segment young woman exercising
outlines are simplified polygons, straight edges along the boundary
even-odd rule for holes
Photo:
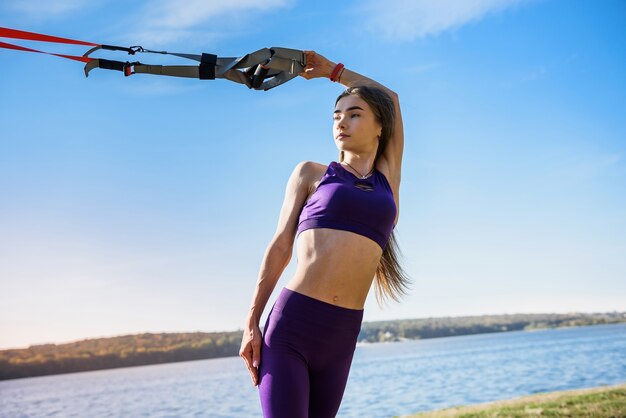
[[[313,162],[303,162],[297,165],[289,178],[276,232],[265,253],[244,332],[240,353],[248,368],[254,385],[258,385],[264,417],[334,417],[340,406],[361,324],[364,304],[375,277],[377,296],[396,298],[406,290],[407,279],[397,261],[393,229],[398,220],[399,194],[403,148],[403,127],[397,94],[378,83],[329,60],[313,51],[306,51],[307,65],[301,76],[307,79],[325,77],[348,87],[337,99],[333,116],[333,133],[340,160],[326,165]],[[297,266],[295,274],[282,290],[269,315],[262,335],[259,325],[261,315],[280,276],[290,260],[297,235]]]

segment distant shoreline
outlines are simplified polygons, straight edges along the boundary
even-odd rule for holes
[[[0,350],[0,380],[126,367],[237,356],[243,331],[209,333],[147,333],[105,338],[88,339],[62,344],[49,344],[35,345],[22,349]],[[358,339],[359,344],[413,340],[492,333],[622,323],[626,322],[626,312],[609,312],[605,313],[539,314],[520,314],[433,318],[369,322],[363,323]]]

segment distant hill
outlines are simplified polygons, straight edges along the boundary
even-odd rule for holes
[[[23,349],[0,350],[0,380],[94,370],[233,356],[237,356],[243,331],[215,333],[148,333],[107,338],[88,339],[70,343],[36,345]],[[626,312],[607,313],[529,314],[495,315],[396,320],[363,323],[359,338],[360,342],[384,342],[498,332],[626,322]]]

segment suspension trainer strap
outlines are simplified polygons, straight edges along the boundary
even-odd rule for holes
[[[204,53],[200,54],[174,53],[163,51],[148,50],[140,46],[123,47],[101,44],[0,27],[0,38],[6,38],[55,43],[92,46],[83,56],[78,56],[46,52],[4,42],[0,42],[0,48],[52,55],[85,63],[85,75],[87,76],[92,69],[97,68],[120,71],[127,76],[137,73],[193,78],[204,80],[211,80],[222,78],[245,85],[250,88],[260,90],[269,90],[292,79],[304,70],[307,62],[303,51],[279,47],[265,48],[240,57],[219,57],[213,54]],[[199,65],[149,65],[138,62],[119,61],[90,57],[91,53],[101,50],[122,51],[132,55],[144,53],[171,55],[199,62]]]
[[[87,63],[93,60],[92,58],[62,54],[51,53],[37,50],[16,45],[10,44],[4,42],[0,42],[0,48],[10,49],[15,50],[27,52],[31,52],[40,53],[44,54],[57,56],[59,57],[73,60]]]
[[[0,37],[5,38],[19,39],[26,40],[46,42],[69,44],[92,46],[98,46],[98,44],[77,40],[70,39],[35,33],[12,29],[8,28],[0,27]]]

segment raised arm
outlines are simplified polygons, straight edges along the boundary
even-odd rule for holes
[[[240,351],[240,355],[244,360],[249,371],[254,385],[258,385],[258,368],[260,361],[261,340],[262,338],[259,324],[262,313],[273,290],[282,273],[291,259],[298,218],[302,207],[310,191],[310,181],[313,177],[312,163],[299,163],[292,173],[288,181],[276,231],[266,250],[261,266],[245,328]]]
[[[400,107],[398,94],[380,83],[347,68],[343,68],[339,73],[338,82],[344,86],[349,87],[365,85],[379,88],[388,93],[394,103],[395,111],[395,120],[392,137],[389,140],[384,152],[377,162],[376,168],[380,171],[385,174],[391,185],[399,208],[399,189],[401,178],[402,161],[404,146],[404,134],[402,117]],[[304,78],[309,79],[322,77],[326,78],[330,77],[337,64],[329,60],[323,56],[313,51],[305,51],[307,62],[304,72],[300,74]]]
[[[398,94],[379,83],[371,79],[357,73],[349,69],[343,68],[339,81],[342,85],[349,87],[361,85],[365,85],[377,87],[387,92],[394,102],[395,112],[395,121],[392,135],[386,147],[377,164],[380,171],[386,172],[387,176],[391,183],[399,186],[401,178],[401,168],[404,144],[404,138],[403,125],[399,101]]]

